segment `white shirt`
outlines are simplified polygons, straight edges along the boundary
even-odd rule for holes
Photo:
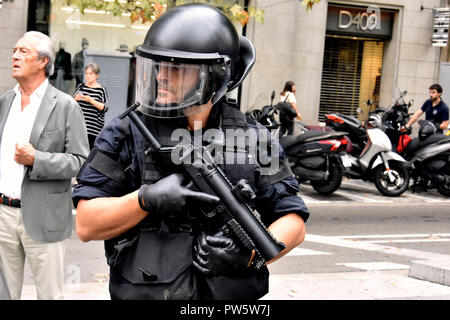
[[[30,95],[30,103],[21,112],[21,95],[18,83],[14,89],[16,94],[11,106],[3,131],[0,148],[0,192],[6,196],[15,199],[21,199],[21,188],[24,172],[24,165],[18,163],[14,161],[15,149],[15,145],[20,142],[24,143],[29,142],[31,132],[40,104],[48,86],[48,78]]]
[[[296,103],[296,99],[294,94],[291,92],[287,91],[285,94],[285,95],[280,95],[280,102],[283,102]],[[287,100],[286,98],[286,93],[287,95]]]

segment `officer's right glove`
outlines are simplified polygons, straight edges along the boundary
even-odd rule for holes
[[[233,238],[230,237],[221,230],[212,235],[208,235],[203,232],[200,233],[194,241],[193,248],[193,264],[196,269],[202,273],[209,276],[218,276],[238,274],[249,270],[248,267],[252,254],[249,249],[240,248]]]
[[[195,201],[211,204],[215,204],[219,202],[219,198],[215,196],[206,193],[193,191],[182,185],[184,177],[182,174],[176,173],[161,179],[155,183],[149,185],[145,184],[140,187],[138,194],[139,205],[144,210],[150,213],[155,213],[168,216],[174,216],[183,210],[188,200],[197,200]]]

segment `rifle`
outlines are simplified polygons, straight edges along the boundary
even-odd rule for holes
[[[258,271],[266,262],[271,260],[281,252],[285,247],[283,243],[276,240],[261,221],[258,213],[253,211],[246,201],[240,196],[238,188],[229,181],[223,172],[217,165],[207,147],[195,147],[191,144],[186,150],[183,158],[195,155],[202,161],[191,163],[182,162],[183,168],[189,175],[198,189],[202,192],[217,196],[220,200],[219,205],[215,208],[214,213],[205,214],[206,218],[211,218],[219,213],[225,225],[243,246],[248,249],[255,251],[255,256],[253,260],[253,266]],[[125,111],[119,118],[124,119],[127,115],[138,129],[145,139],[149,142],[150,148],[144,152],[147,156],[149,152],[158,153],[170,152],[174,147],[163,147],[147,127],[135,110],[139,106],[139,102],[136,102]]]

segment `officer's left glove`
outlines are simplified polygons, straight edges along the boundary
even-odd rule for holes
[[[183,174],[172,174],[159,180],[155,183],[149,185],[145,184],[140,187],[138,194],[139,205],[144,210],[152,213],[156,213],[166,217],[175,217],[178,213],[182,212],[189,201],[197,201],[198,203],[213,204],[217,204],[221,200],[217,197],[203,192],[194,191],[182,185],[184,178]]]
[[[227,275],[236,274],[246,270],[252,255],[250,250],[239,247],[232,238],[228,237],[222,230],[212,235],[207,235],[202,231],[194,241],[193,250],[193,264],[196,269],[206,275],[211,276]]]

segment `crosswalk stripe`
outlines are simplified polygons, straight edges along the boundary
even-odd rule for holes
[[[395,263],[389,262],[367,262],[363,263],[336,263],[336,265],[349,267],[353,268],[362,269],[368,271],[394,270],[409,269],[409,265]]]
[[[313,255],[326,255],[331,254],[331,253],[314,250],[301,248],[296,247],[286,254],[286,256],[294,256]]]
[[[325,236],[309,234],[306,234],[305,241],[309,241],[317,243],[326,244],[341,247],[357,249],[370,251],[375,252],[379,252],[403,256],[413,257],[421,260],[436,259],[448,259],[450,255],[443,254],[431,252],[428,252],[391,246],[379,245],[373,242],[377,241],[366,242],[368,241],[355,241],[352,236],[347,236],[348,240],[344,238],[335,236]]]
[[[439,199],[433,198],[430,196],[422,196],[415,194],[409,193],[408,196],[425,202],[435,202],[450,201],[450,200],[443,199]]]
[[[342,191],[336,191],[335,193],[338,195],[343,196],[347,198],[353,199],[358,201],[369,202],[377,202],[390,203],[394,202],[392,200],[384,199],[379,200],[361,196],[356,195],[348,192]]]

